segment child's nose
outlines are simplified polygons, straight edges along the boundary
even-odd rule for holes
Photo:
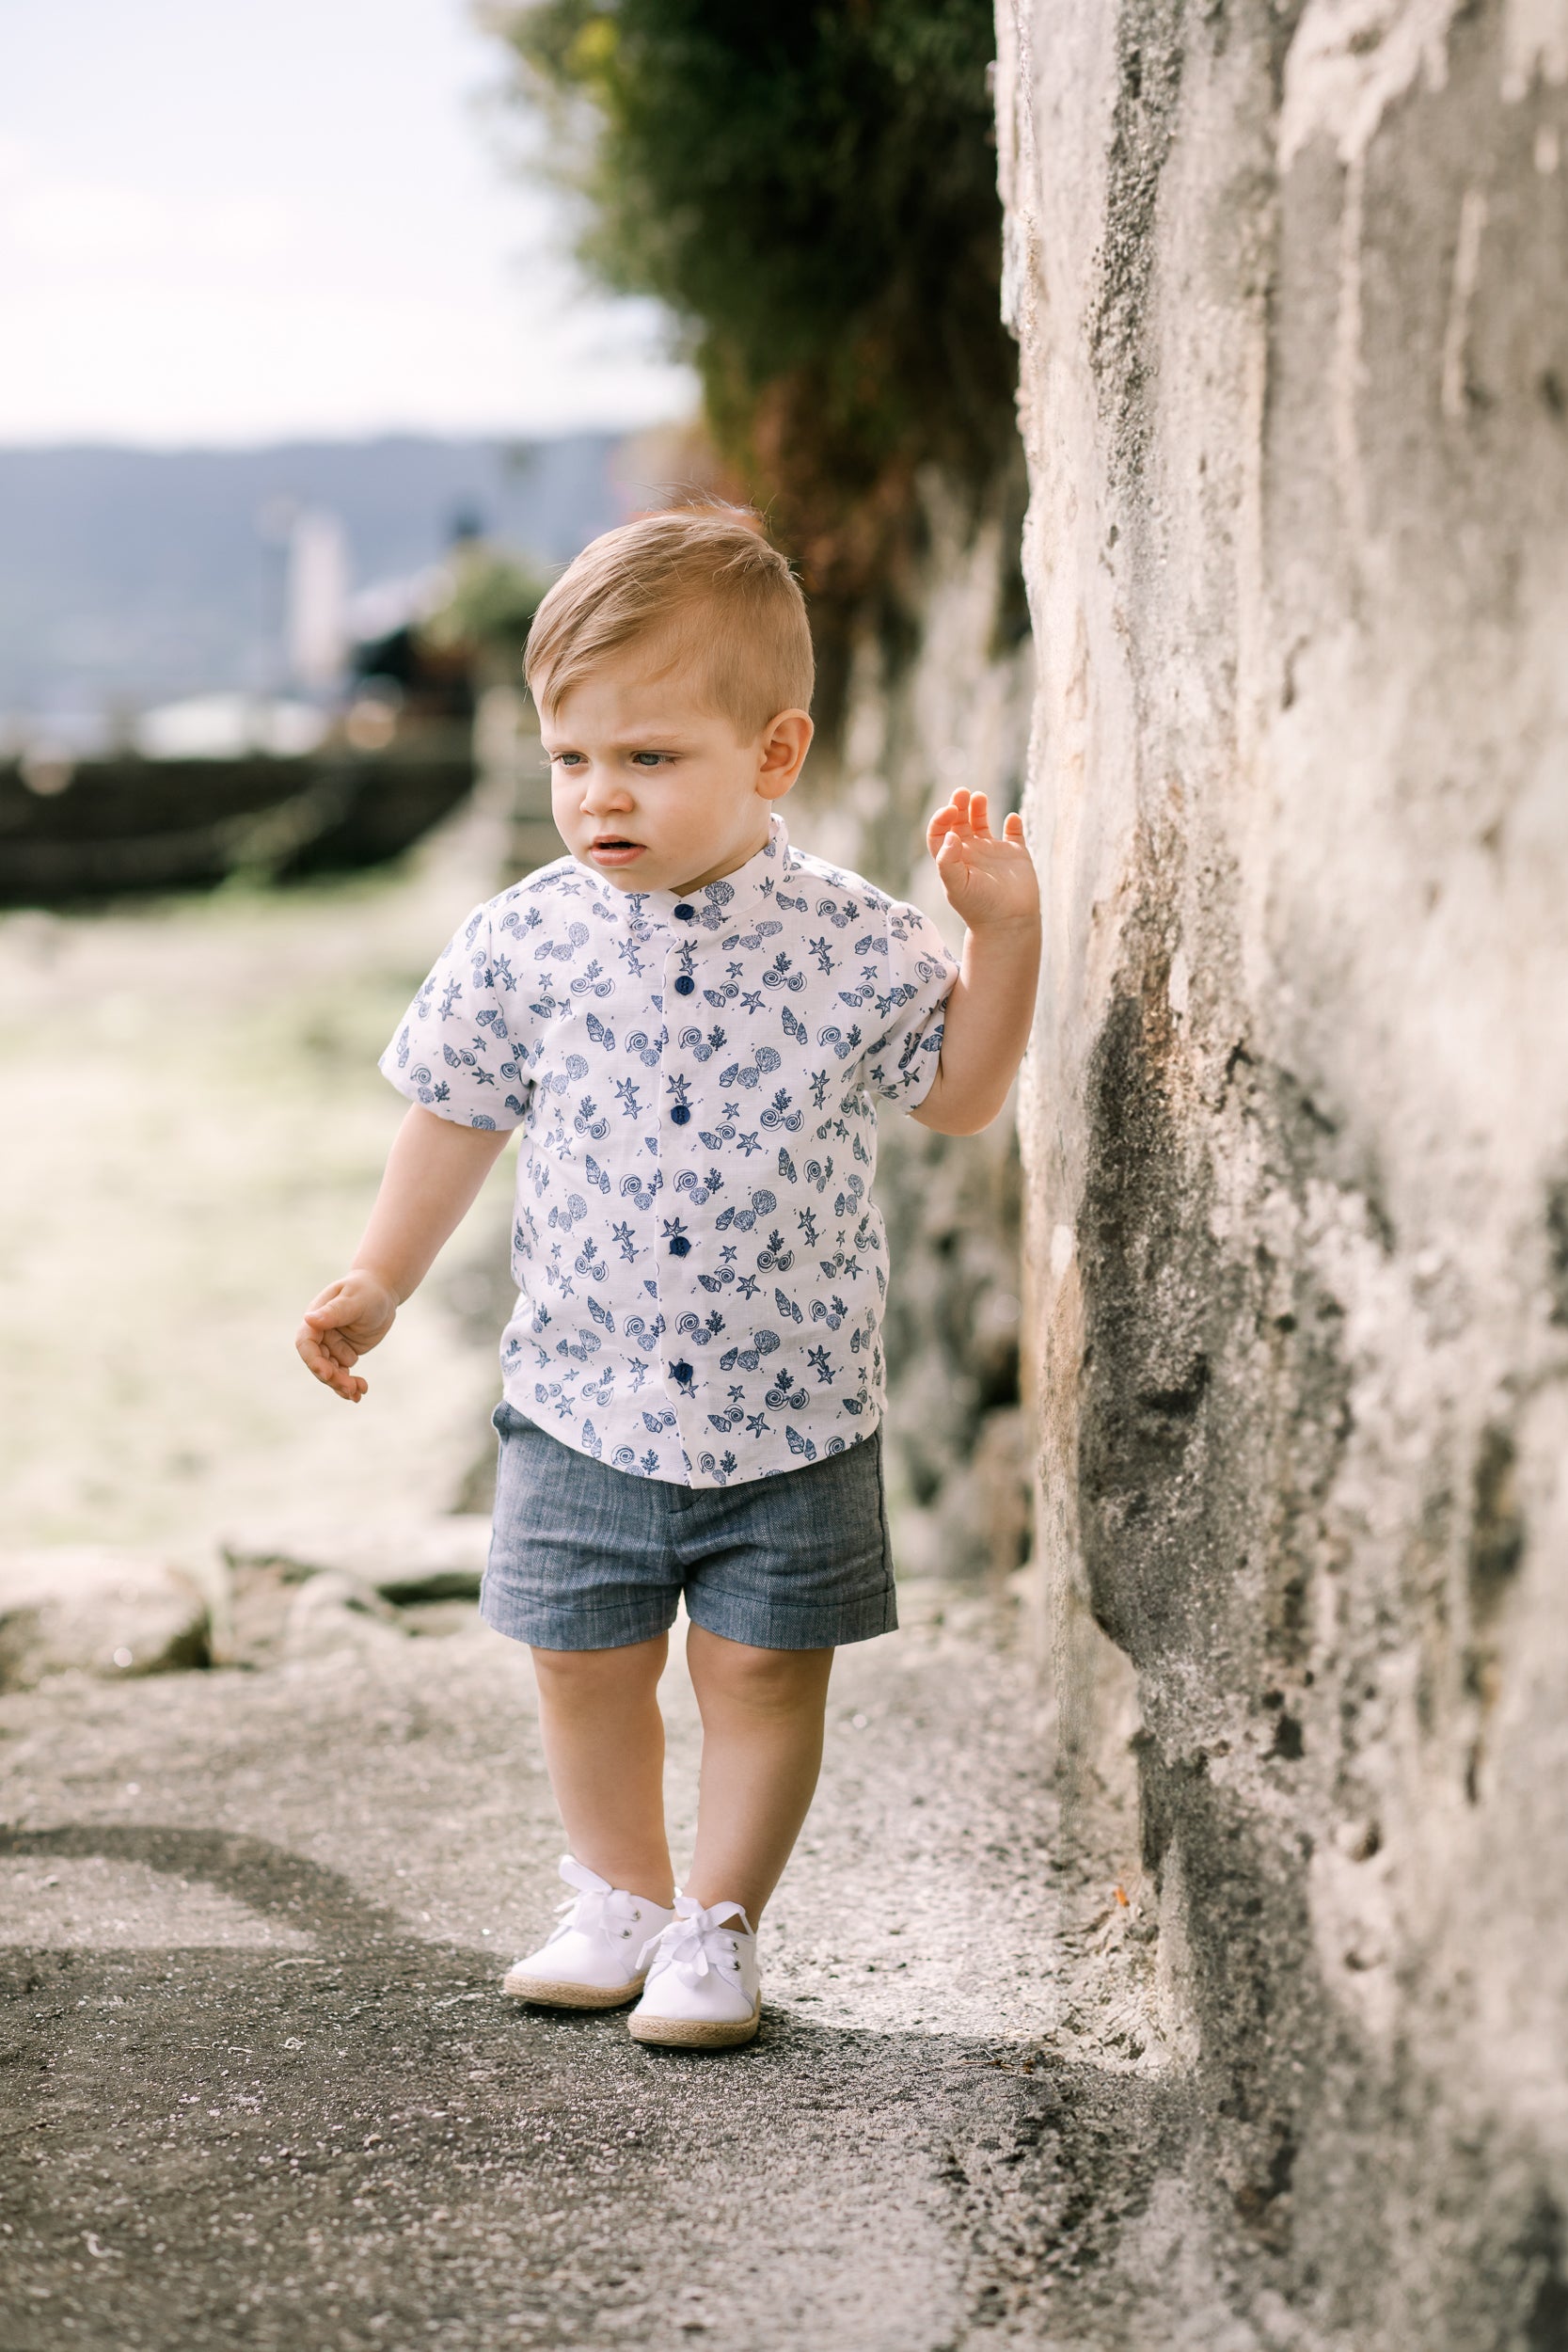
[[[632,797],[624,780],[609,771],[591,768],[582,787],[581,805],[586,814],[596,815],[629,808],[632,803]]]

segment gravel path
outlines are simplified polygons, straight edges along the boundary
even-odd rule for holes
[[[1251,2336],[1147,2334],[1139,2315],[1177,2254],[1146,2213],[1171,2090],[1132,2031],[1140,1948],[1089,1930],[1087,1890],[1054,1857],[1030,1676],[979,1604],[911,1589],[905,1633],[844,1654],[835,1677],[822,1798],[766,1929],[766,2028],[752,2051],[721,2058],[641,2050],[615,2019],[518,2012],[494,1991],[499,1967],[547,1918],[560,1842],[538,1758],[527,1667],[471,1620],[437,1640],[359,1622],[329,1654],[291,1663],[111,1687],[67,1679],[0,1702],[1,2223],[7,2352],[100,2347],[325,2347],[674,2346],[720,2337],[744,2346],[934,2352],[985,2339],[1086,2352],[1115,2345],[1251,2344]],[[674,1808],[694,1786],[695,1717],[678,1661],[668,1677]]]

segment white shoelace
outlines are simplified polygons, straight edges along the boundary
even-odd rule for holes
[[[546,1946],[573,1931],[603,1932],[617,1941],[626,1940],[639,1923],[642,1906],[640,1899],[626,1890],[618,1890],[569,1855],[562,1858],[558,1872],[564,1883],[580,1890],[558,1907],[560,1922],[546,1941]]]
[[[738,1977],[738,1960],[721,1942],[726,1925],[738,1918],[744,1932],[752,1932],[744,1909],[735,1901],[724,1901],[705,1909],[688,1897],[676,1894],[674,1921],[641,1947],[637,1963],[640,1968],[656,1952],[659,1971],[671,1966],[687,1985],[693,1986],[714,1970]]]

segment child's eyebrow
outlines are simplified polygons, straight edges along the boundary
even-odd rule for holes
[[[635,750],[685,748],[691,739],[680,726],[654,726],[635,731],[626,731],[601,739],[599,748],[606,752]],[[583,746],[580,741],[565,737],[553,737],[542,730],[541,740],[547,751],[581,750]]]

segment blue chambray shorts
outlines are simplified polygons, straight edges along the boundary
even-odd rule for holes
[[[618,1647],[649,1639],[671,1628],[683,1595],[689,1620],[724,1638],[761,1647],[795,1650],[842,1645],[895,1629],[896,1609],[882,1481],[880,1434],[797,1470],[727,1487],[689,1487],[610,1468],[562,1443],[502,1402],[493,1416],[500,1444],[493,1532],[480,1608],[484,1621],[502,1634],[542,1648],[572,1651]]]

